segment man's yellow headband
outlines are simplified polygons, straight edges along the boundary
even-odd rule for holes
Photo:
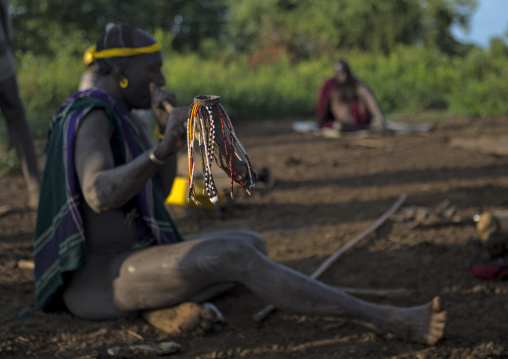
[[[134,56],[137,55],[154,53],[161,50],[161,46],[159,43],[155,43],[149,46],[136,48],[114,48],[102,50],[97,52],[96,50],[96,46],[93,46],[86,51],[84,57],[84,61],[89,64],[97,59]]]

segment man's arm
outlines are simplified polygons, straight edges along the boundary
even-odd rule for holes
[[[358,92],[361,98],[364,102],[368,110],[374,117],[376,121],[373,127],[377,127],[381,129],[385,127],[385,119],[383,114],[373,94],[367,86],[360,84],[358,87]]]
[[[327,79],[322,85],[320,89],[317,101],[315,110],[315,114],[319,124],[326,122],[330,109],[329,107],[330,97],[334,87],[337,81],[334,79]]]
[[[167,197],[170,193],[175,177],[177,173],[177,154],[174,154],[167,159],[164,164],[160,166],[156,173],[157,177],[163,193],[164,197]],[[137,125],[140,131],[141,136],[144,144],[146,148],[153,148],[155,144],[153,142],[147,129],[146,125],[142,124],[141,120],[136,117]],[[183,113],[186,119],[188,108],[176,108],[176,111],[184,111]],[[161,129],[159,125],[159,133],[164,133],[166,128]],[[167,114],[166,118],[169,118],[169,114]]]
[[[110,122],[103,110],[94,110],[82,120],[76,136],[75,151],[75,166],[79,182],[85,199],[88,205],[97,213],[119,207],[129,201],[158,170],[161,166],[153,162],[149,157],[152,148],[128,163],[115,167],[108,136]],[[181,130],[182,124],[170,118],[164,140],[153,149],[156,158],[164,162],[168,161],[168,168],[172,167],[169,157],[174,156],[183,143],[181,139]]]
[[[187,143],[187,136],[186,127],[189,107],[176,107],[176,96],[172,93],[167,92],[160,89],[154,83],[150,83],[150,90],[152,99],[151,110],[157,122],[158,129],[160,134],[164,134],[163,138],[159,144],[163,144],[167,140],[167,136],[174,136],[176,131],[180,137],[176,136],[176,141],[180,143],[179,149]],[[164,196],[167,197],[170,193],[177,170],[177,155],[175,151],[175,155],[168,159],[160,169],[157,174]],[[159,159],[163,158],[157,147],[154,151],[155,156]],[[171,103],[169,113],[164,103]]]

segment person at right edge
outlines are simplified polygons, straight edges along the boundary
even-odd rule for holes
[[[25,116],[24,108],[19,93],[16,70],[14,65],[13,42],[13,34],[11,20],[8,13],[8,0],[0,0],[0,107],[5,118],[9,137],[10,140],[15,149],[27,189],[28,195],[28,208],[36,210],[38,205],[40,186],[40,172],[38,166],[34,147],[32,134]]]

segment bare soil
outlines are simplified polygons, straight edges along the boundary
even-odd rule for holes
[[[465,220],[461,223],[412,228],[403,223],[389,220],[375,232],[338,259],[319,279],[334,286],[382,289],[407,289],[413,294],[396,298],[362,297],[375,302],[406,306],[422,304],[437,295],[442,297],[449,318],[443,339],[434,346],[408,343],[389,336],[380,336],[362,326],[333,318],[308,316],[277,310],[260,323],[253,322],[252,315],[268,305],[240,286],[213,301],[225,316],[227,323],[220,332],[203,337],[193,338],[172,338],[138,318],[106,321],[89,321],[76,318],[67,313],[45,314],[37,308],[34,296],[32,270],[17,267],[19,259],[32,260],[32,242],[36,213],[25,208],[27,200],[21,176],[0,177],[0,205],[10,205],[12,210],[0,216],[0,358],[107,358],[107,348],[135,344],[174,341],[181,345],[181,351],[170,356],[178,359],[245,358],[320,358],[508,358],[508,281],[481,281],[468,274],[469,265],[489,255],[478,236],[472,217],[482,210],[508,208],[508,157],[496,156],[452,147],[449,140],[455,137],[474,137],[479,128],[498,134],[508,133],[504,120],[477,119],[473,120],[455,120],[437,124],[436,129],[428,135],[404,135],[364,139],[332,139],[292,131],[289,122],[238,125],[236,131],[256,170],[266,166],[277,180],[271,189],[258,188],[251,197],[239,191],[225,219],[212,210],[176,207],[168,207],[184,235],[224,229],[251,229],[264,234],[271,259],[307,274],[311,273],[332,254],[369,227],[405,192],[408,196],[403,206],[421,206],[433,208],[447,198]]]

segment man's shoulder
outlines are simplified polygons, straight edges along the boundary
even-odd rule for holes
[[[66,127],[65,123],[74,123],[73,127],[75,127],[77,135],[83,133],[82,129],[87,128],[95,133],[99,133],[109,128],[111,119],[110,118],[112,112],[104,106],[99,105],[93,102],[80,101],[83,99],[78,99],[68,105],[67,109],[61,112],[61,122],[64,127]]]
[[[328,78],[327,80],[326,78],[322,84],[321,89],[324,92],[331,91],[335,86],[337,82],[338,81],[334,78]]]
[[[371,94],[371,90],[370,89],[367,85],[363,83],[358,81],[356,85],[356,91],[361,95],[369,95]]]
[[[89,128],[91,132],[97,134],[102,132],[109,133],[108,129],[110,128],[110,119],[105,110],[101,108],[92,108],[84,114],[79,123],[79,127],[77,129],[79,134],[84,131],[78,131],[84,127]]]
[[[110,120],[107,114],[105,109],[100,107],[91,107],[86,113],[83,117],[84,118],[90,118],[97,119],[102,121],[106,120]]]
[[[115,116],[115,103],[106,93],[92,89],[83,91],[79,91],[72,95],[66,100],[57,113],[57,116],[69,117],[69,115],[74,116],[78,116],[82,118],[97,117],[102,118]]]
[[[324,80],[323,85],[326,86],[335,85],[337,83],[337,79],[333,78],[328,78]]]

